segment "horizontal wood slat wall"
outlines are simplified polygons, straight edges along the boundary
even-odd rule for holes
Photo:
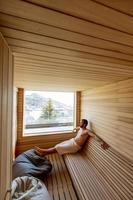
[[[95,132],[112,147],[125,156],[130,159],[133,160],[133,155],[132,157],[133,149],[133,133],[132,135],[133,127],[133,79],[127,79],[129,80],[122,81],[102,87],[97,88],[92,90],[89,90],[82,92],[81,103],[82,101],[81,110],[81,116],[88,119],[90,121],[90,125]]]
[[[41,135],[37,135],[33,136],[34,135],[27,136],[23,136],[24,126],[24,90],[23,88],[19,88],[17,94],[17,138],[16,155],[17,155],[29,149],[34,148],[34,146],[38,146],[42,148],[47,148],[55,146],[58,143],[71,138],[75,136],[75,133],[70,132],[60,133],[52,133],[48,134],[44,133],[41,133]],[[76,117],[75,124],[75,125],[79,125],[80,120],[80,116],[81,94],[82,93],[78,92],[76,94],[76,103],[75,107],[77,115]]]

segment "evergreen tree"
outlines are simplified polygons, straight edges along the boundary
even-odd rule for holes
[[[51,101],[50,97],[46,105],[44,107],[43,105],[42,111],[41,118],[48,119],[50,120],[51,119],[55,117],[55,112],[52,100]]]

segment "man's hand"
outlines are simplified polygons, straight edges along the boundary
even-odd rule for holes
[[[89,129],[88,128],[89,132],[89,135],[95,138],[95,140],[101,143],[102,143],[101,146],[104,150],[107,150],[110,146],[105,142],[98,136],[95,134],[95,132]]]
[[[77,133],[78,130],[79,132],[80,127],[77,127],[72,130],[74,131],[72,132]]]
[[[107,143],[103,141],[101,145],[101,147],[105,150],[106,150],[110,147]]]

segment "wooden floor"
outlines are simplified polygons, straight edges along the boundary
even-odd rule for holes
[[[45,181],[45,184],[50,194],[52,200],[76,200],[78,199],[74,190],[70,176],[68,173],[67,169],[62,157],[57,154],[51,154],[53,155],[49,155],[48,157],[51,162],[53,166],[52,172],[51,173]]]

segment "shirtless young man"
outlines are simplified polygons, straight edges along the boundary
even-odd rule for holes
[[[54,147],[47,149],[42,149],[38,147],[35,147],[35,151],[38,155],[43,156],[53,153],[57,152],[61,155],[69,153],[75,153],[82,149],[82,148],[88,137],[89,136],[93,136],[91,137],[95,136],[95,134],[87,129],[88,121],[86,119],[82,119],[81,124],[80,122],[80,127],[74,129],[74,133],[75,132],[79,131],[78,132],[75,138],[70,139],[65,141],[58,144]],[[107,146],[106,148],[105,144],[107,143],[104,143],[102,147],[103,148],[105,149],[109,147]]]

